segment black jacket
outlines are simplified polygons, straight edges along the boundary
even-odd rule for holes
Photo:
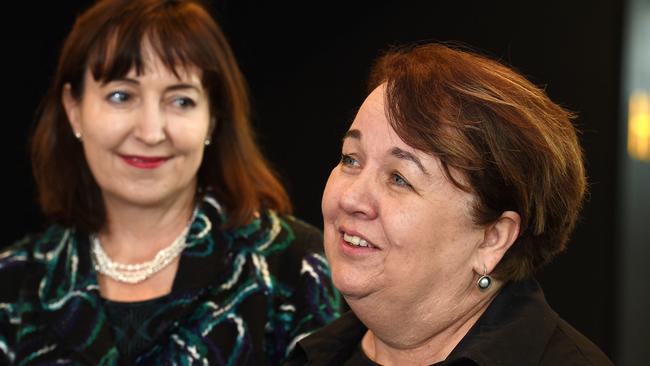
[[[118,346],[120,333],[114,331],[111,320],[100,294],[95,270],[92,264],[87,234],[53,225],[44,234],[27,238],[14,246],[0,252],[0,365],[90,365],[121,366],[133,363],[139,365],[279,365],[297,340],[338,316],[338,296],[331,286],[327,263],[321,254],[322,236],[318,230],[296,219],[266,211],[250,224],[222,231],[221,224],[226,219],[215,200],[206,196],[190,229],[171,293],[160,301],[152,317],[132,326],[150,339],[143,352],[127,358]],[[134,342],[133,338],[127,335],[127,341]]]

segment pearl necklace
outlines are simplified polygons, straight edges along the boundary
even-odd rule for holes
[[[136,264],[125,264],[112,261],[102,248],[98,235],[94,234],[90,236],[92,257],[94,265],[96,271],[103,274],[116,281],[131,284],[136,284],[142,282],[157,273],[171,263],[187,246],[186,239],[188,233],[191,225],[197,213],[195,208],[192,218],[188,224],[178,237],[168,246],[157,252],[153,260]]]

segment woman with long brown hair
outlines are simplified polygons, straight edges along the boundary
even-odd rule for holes
[[[31,235],[0,254],[0,363],[34,364],[145,365],[177,364],[190,365],[280,364],[299,339],[337,316],[338,297],[329,286],[329,268],[320,253],[323,240],[318,230],[291,216],[288,197],[255,144],[249,118],[249,106],[244,81],[226,39],[204,6],[195,1],[139,0],[101,0],[81,15],[65,42],[49,92],[44,100],[32,143],[33,168],[43,213],[55,223],[40,235]]]

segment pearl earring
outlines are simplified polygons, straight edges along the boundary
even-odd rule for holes
[[[490,287],[492,282],[492,278],[487,274],[487,272],[485,264],[484,263],[484,268],[483,275],[479,278],[477,282],[477,286],[481,291],[485,291],[486,290]]]
[[[204,142],[205,147],[206,146],[209,146],[211,142],[211,141],[210,139],[206,139]]]
[[[82,135],[81,132],[75,132],[74,135],[78,140],[81,140]]]

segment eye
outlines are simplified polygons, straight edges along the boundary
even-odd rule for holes
[[[344,154],[341,155],[340,163],[345,166],[351,167],[355,167],[359,165],[359,162],[350,155]]]
[[[122,91],[115,91],[110,93],[109,93],[106,98],[109,102],[116,104],[121,104],[126,102],[131,99],[131,95],[129,93]]]
[[[395,172],[391,174],[390,178],[390,182],[395,185],[398,186],[408,188],[413,188],[409,182],[398,173],[396,172]]]
[[[182,109],[192,108],[192,107],[196,106],[196,102],[192,99],[188,97],[177,97],[173,99],[173,105]]]

